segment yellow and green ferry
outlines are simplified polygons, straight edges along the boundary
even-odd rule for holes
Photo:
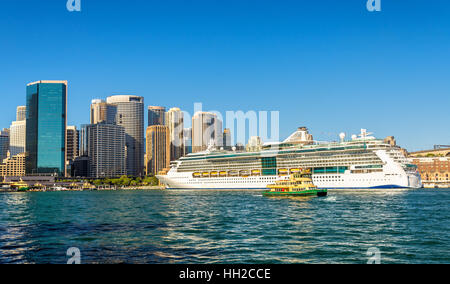
[[[317,196],[322,197],[327,195],[327,189],[318,189],[313,183],[312,177],[311,170],[304,170],[299,173],[295,173],[290,176],[289,180],[281,180],[273,184],[267,186],[270,190],[263,192],[263,195],[268,197],[279,196]]]
[[[18,182],[12,183],[10,185],[11,188],[16,190],[18,192],[25,192],[29,190],[30,188],[27,183],[23,182],[22,179]]]

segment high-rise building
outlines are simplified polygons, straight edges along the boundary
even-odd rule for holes
[[[71,169],[71,176],[74,177],[89,177],[90,175],[90,160],[88,156],[81,156],[74,159]]]
[[[84,124],[82,125],[81,125],[79,133],[79,157],[88,156],[88,147],[87,126],[88,128],[89,124]]]
[[[0,161],[2,161],[7,158],[8,154],[8,153],[10,150],[10,134],[9,130],[5,129],[2,131],[0,131]]]
[[[76,127],[77,126],[67,126],[67,130],[66,128],[67,134],[66,133],[67,141],[67,146],[66,151],[67,161],[71,161],[75,160],[75,158],[79,156],[79,132]]]
[[[223,132],[223,145],[222,145],[224,149],[225,150],[229,151],[232,150],[232,140],[231,133],[230,129],[226,128]]]
[[[18,106],[16,112],[16,121],[22,121],[26,120],[26,106]]]
[[[13,121],[10,127],[10,144],[9,149],[11,156],[14,156],[21,153],[25,153],[26,141],[26,106],[18,106],[16,114],[16,121]]]
[[[0,176],[3,177],[20,177],[25,176],[25,153],[22,153],[12,157],[8,157],[0,162]]]
[[[216,136],[214,140],[215,142],[215,146],[218,148],[222,148],[223,146],[223,122],[219,119],[216,120],[215,128],[215,132]]]
[[[178,108],[171,108],[166,114],[166,125],[169,129],[170,153],[170,160],[173,161],[177,160],[183,156],[183,150],[184,146],[183,141],[183,135],[184,125],[183,112]]]
[[[165,125],[165,114],[166,110],[165,107],[157,106],[149,106],[148,109],[148,126],[161,125]]]
[[[191,153],[192,153],[192,128],[185,128],[183,131],[183,139],[184,151],[183,156],[185,156]]]
[[[43,174],[64,175],[66,162],[66,128],[67,106],[67,81],[38,81],[27,85],[27,104],[26,141],[26,173],[29,175]]]
[[[170,166],[170,155],[169,128],[166,126],[157,125],[153,126],[148,126],[146,133],[146,175],[156,175],[160,171],[164,170]]]
[[[213,113],[205,112],[197,112],[192,119],[192,148],[193,153],[204,151],[210,146],[221,146],[223,138],[222,137],[222,121],[218,119],[217,115]]]
[[[116,124],[117,109],[117,105],[109,104],[102,100],[97,99],[92,101],[91,106],[91,110],[90,114],[91,124],[103,123],[112,124]]]
[[[14,156],[21,153],[25,153],[26,141],[26,120],[22,120],[20,121],[13,121],[10,127],[10,132],[9,149],[11,156]]]
[[[103,123],[99,123],[86,126],[88,145],[88,152],[90,172],[90,177],[100,178],[109,177],[118,177],[126,174],[125,134],[124,127],[116,125]]]
[[[118,95],[116,96],[107,97],[107,103],[112,104],[117,106],[117,125],[124,126],[126,137],[127,175],[136,176],[142,176],[144,173],[144,97],[125,95]]]

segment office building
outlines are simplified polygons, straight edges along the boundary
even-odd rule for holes
[[[14,156],[21,153],[25,153],[26,141],[26,120],[23,120],[19,121],[13,121],[10,127],[10,137],[9,141],[10,145],[9,144],[9,149],[11,156]]]
[[[165,125],[165,114],[166,110],[164,107],[158,106],[149,106],[148,109],[148,126],[161,125]]]
[[[90,114],[91,124],[105,123],[108,124],[116,124],[117,108],[117,106],[112,104],[108,104],[108,103],[102,100],[97,99],[92,101]]]
[[[125,95],[119,95],[115,96],[107,97],[107,103],[112,104],[117,106],[117,116],[116,120],[117,125],[123,126],[125,131],[126,141],[126,155],[127,175],[136,176],[142,176],[144,173],[144,97]]]
[[[88,154],[88,149],[87,130],[87,126],[88,128],[89,124],[84,124],[82,125],[81,125],[79,133],[79,156],[87,156]]]
[[[90,177],[98,178],[113,177],[119,177],[126,174],[125,131],[122,126],[103,123],[88,125],[86,128],[88,144],[88,152],[90,172]],[[75,174],[80,175],[83,173],[76,173]]]
[[[16,110],[16,121],[22,121],[26,120],[26,106],[18,106]]]
[[[170,155],[169,128],[166,126],[154,125],[156,126],[148,126],[146,133],[146,175],[155,175],[159,172],[170,167]]]
[[[66,156],[66,128],[67,106],[67,81],[38,81],[27,85],[27,97],[26,144],[26,150],[27,154],[26,163],[26,171],[27,175],[34,175],[49,174],[61,176],[65,174]]]
[[[231,133],[230,129],[226,128],[223,132],[223,143],[222,148],[223,146],[224,150],[231,151],[232,149],[232,140]]]
[[[26,141],[26,106],[18,106],[16,114],[16,121],[13,121],[10,127],[9,149],[11,156],[14,156],[21,153],[25,153]]]
[[[183,132],[184,128],[183,113],[179,108],[171,108],[166,114],[166,125],[169,130],[170,154],[170,160],[173,161],[177,160],[183,156],[184,149],[183,138]]]
[[[90,160],[88,156],[82,156],[75,158],[75,159],[72,164],[71,171],[71,177],[76,177],[74,178],[81,177],[89,177],[90,175]]]
[[[221,146],[223,138],[222,131],[222,121],[219,120],[216,114],[207,112],[197,112],[192,119],[192,148],[193,153],[204,151],[212,146]]]
[[[192,128],[185,128],[183,131],[183,139],[184,151],[183,156],[185,156],[191,153],[192,153]]]
[[[0,161],[6,159],[10,150],[10,134],[9,130],[5,129],[2,131],[0,131]]]
[[[79,132],[76,127],[77,126],[68,126],[66,132],[67,130],[67,161],[71,161],[75,160],[75,158],[79,156]]]
[[[21,177],[25,175],[25,153],[22,153],[15,156],[10,156],[3,160],[0,164],[0,177]]]

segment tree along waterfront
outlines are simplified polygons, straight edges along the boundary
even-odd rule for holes
[[[157,178],[153,176],[142,177],[133,177],[125,175],[119,178],[104,178],[100,179],[100,178],[93,179],[89,178],[85,179],[58,179],[57,182],[81,182],[86,183],[86,182],[98,187],[101,186],[123,187],[131,187],[154,186],[158,186],[159,182]]]

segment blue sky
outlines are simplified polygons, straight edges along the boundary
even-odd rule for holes
[[[110,95],[128,93],[144,96],[146,105],[176,106],[192,113],[194,102],[202,102],[205,110],[234,111],[280,111],[281,137],[286,137],[299,126],[308,126],[317,140],[336,140],[339,132],[358,133],[360,128],[367,128],[379,137],[394,135],[400,144],[410,150],[428,149],[435,144],[450,144],[450,1],[382,0],[382,13],[368,13],[365,0],[310,0],[306,1],[228,0],[153,1],[121,0],[82,0],[82,13],[71,13],[66,10],[66,0],[2,0],[0,10],[1,115],[0,127],[8,127],[15,115],[15,106],[25,104],[25,87],[28,82],[39,80],[69,80],[69,124],[78,125],[88,122],[90,100]]]

